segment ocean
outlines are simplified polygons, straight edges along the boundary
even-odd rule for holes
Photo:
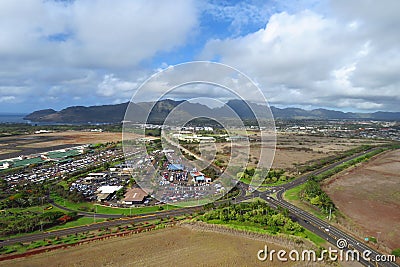
[[[0,123],[29,123],[29,121],[23,120],[23,117],[27,115],[28,114],[1,114],[0,112]]]

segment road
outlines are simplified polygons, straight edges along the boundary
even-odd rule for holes
[[[187,208],[177,209],[160,212],[156,212],[143,215],[139,215],[135,217],[127,217],[108,221],[70,228],[63,229],[22,236],[13,238],[0,242],[0,245],[11,245],[20,242],[30,242],[52,237],[61,236],[91,231],[107,227],[113,227],[126,224],[143,222],[158,219],[182,215],[190,213],[197,211],[202,208],[196,207],[191,208]],[[93,216],[93,214],[90,215]]]
[[[376,262],[375,260],[377,256],[382,254],[375,250],[341,230],[309,213],[291,204],[283,199],[283,195],[285,191],[300,185],[306,182],[310,176],[319,174],[323,172],[331,169],[343,163],[353,159],[361,155],[377,149],[377,148],[351,156],[325,167],[303,176],[291,182],[281,186],[275,189],[276,195],[276,199],[268,195],[274,190],[263,192],[255,191],[254,194],[263,199],[272,206],[275,207],[279,206],[287,209],[292,217],[302,226],[323,238],[335,246],[337,245],[337,240],[342,239],[346,240],[348,246],[343,250],[357,250],[360,254],[360,260],[359,262],[365,266],[381,266],[385,267],[394,266],[400,266],[393,262]],[[372,253],[367,257],[370,258],[371,262],[367,261],[362,257],[362,253],[367,250]]]
[[[96,218],[112,218],[113,220],[81,226],[40,233],[33,234],[7,239],[9,240],[0,241],[0,246],[11,245],[20,242],[29,242],[41,240],[47,238],[91,231],[107,227],[114,227],[120,225],[124,225],[132,223],[136,223],[158,219],[162,219],[170,217],[193,213],[202,210],[202,207],[188,207],[186,208],[182,208],[164,211],[161,211],[138,215],[133,217],[126,217],[122,215],[102,214],[95,214]],[[236,198],[237,202],[247,200],[252,198],[252,196],[246,196],[243,185],[239,185],[240,193]],[[94,217],[94,213],[84,212],[79,212],[78,214],[89,217]],[[231,199],[225,199],[214,202],[218,205],[229,202]],[[57,204],[53,202],[52,205],[67,211],[73,211]]]
[[[381,253],[369,247],[365,244],[339,229],[303,210],[289,203],[282,198],[285,191],[306,182],[310,176],[319,174],[323,172],[331,169],[343,163],[353,159],[365,153],[375,150],[376,148],[349,157],[317,170],[302,176],[293,181],[265,192],[254,191],[252,195],[246,196],[245,191],[246,184],[238,183],[241,192],[239,196],[235,198],[235,202],[240,202],[255,197],[259,197],[263,199],[274,208],[281,207],[286,208],[289,212],[292,218],[305,228],[323,238],[335,246],[337,245],[337,240],[342,239],[346,240],[348,245],[344,250],[354,249],[360,252],[360,263],[366,266],[399,267],[395,262],[375,262],[376,257]],[[46,238],[96,230],[105,227],[112,227],[125,224],[135,223],[157,219],[165,218],[169,216],[177,216],[192,213],[200,210],[200,207],[193,207],[189,208],[184,208],[152,213],[119,219],[88,225],[65,229],[11,238],[0,243],[2,245],[10,245],[19,242],[27,242],[39,240]],[[120,217],[123,215],[95,214],[99,218],[113,218]],[[369,256],[371,263],[362,257],[362,253],[368,249],[371,253]],[[92,217],[93,213],[80,212],[79,214]],[[216,203],[217,205],[230,200],[221,200]],[[276,199],[269,195],[276,192]],[[57,207],[64,208],[53,203]]]

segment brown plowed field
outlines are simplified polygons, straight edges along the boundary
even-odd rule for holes
[[[324,189],[332,199],[342,213],[347,216],[354,225],[355,223],[359,235],[378,237],[383,244],[391,249],[400,248],[400,150],[396,150],[388,152],[335,177],[325,183]],[[347,222],[348,228],[351,223]]]
[[[257,252],[264,248],[265,242],[244,237],[221,233],[211,232],[204,232],[181,227],[173,227],[160,230],[143,233],[123,238],[112,238],[108,240],[95,242],[62,250],[58,250],[24,258],[0,262],[0,266],[11,266],[15,267],[28,266],[32,267],[55,266],[125,266],[244,266],[294,266],[294,262],[281,263],[277,261],[271,262],[260,262],[257,258]],[[268,244],[268,249],[283,249],[279,246]]]
[[[64,132],[59,132],[36,134],[5,137],[0,138],[0,160],[19,156],[39,153],[85,144],[113,142],[121,141],[122,136],[121,132],[97,132],[75,131],[66,131]]]

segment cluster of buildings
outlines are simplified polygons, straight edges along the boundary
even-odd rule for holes
[[[158,187],[155,196],[162,202],[169,203],[190,201],[197,200],[217,194],[219,194],[224,188],[218,183],[213,182],[212,179],[207,176],[193,167],[185,166],[180,158],[171,150],[164,150],[168,160],[159,171]]]
[[[70,158],[83,154],[88,145],[79,146],[63,149],[56,150],[42,153],[29,155],[23,155],[13,158],[7,159],[0,161],[0,169],[4,169],[28,166],[34,164],[42,164],[48,162],[57,162],[62,163],[70,160]]]
[[[104,202],[110,200],[114,193],[120,189],[129,179],[129,175],[114,175],[110,172],[101,172],[97,173],[90,173],[85,177],[79,179],[72,183],[69,188],[70,191],[76,191],[81,193],[87,200],[92,201],[97,201]]]
[[[56,160],[47,160],[39,162],[33,167],[24,169],[16,173],[5,174],[3,178],[8,184],[12,188],[23,181],[39,182],[63,178],[70,174],[93,166],[97,166],[107,162],[123,158],[122,151],[116,150],[96,151],[96,152],[80,154],[81,152],[77,154],[71,150],[65,150],[65,152],[61,151],[53,151],[42,154],[51,157],[55,157],[57,152],[59,157],[67,154],[70,156]],[[37,155],[31,155],[25,159],[30,159],[37,158]],[[25,162],[22,166],[26,166]],[[20,159],[24,161],[24,158]],[[42,164],[44,163],[50,163],[48,164]]]
[[[278,121],[276,127],[278,131],[287,133],[306,134],[335,137],[348,138],[361,138],[382,139],[400,141],[400,123],[396,122],[374,121],[363,121],[341,120],[330,120],[326,121],[310,120],[305,120],[303,121]]]
[[[191,134],[184,132],[185,133],[180,132],[182,133],[176,133],[171,136],[181,141],[189,142],[190,143],[194,142],[209,143],[213,143],[217,140],[214,137],[198,135],[196,134]]]
[[[122,199],[117,199],[116,193],[122,189],[126,188],[130,179],[130,174],[118,168],[110,168],[108,172],[90,173],[85,177],[79,179],[71,184],[69,191],[74,191],[75,190],[79,192],[89,201],[95,201],[110,205],[117,206],[136,205],[149,203],[146,201],[149,195],[147,192],[139,188],[139,187],[127,189]]]

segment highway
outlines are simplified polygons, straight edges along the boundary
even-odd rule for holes
[[[143,222],[152,220],[165,218],[187,214],[192,213],[201,209],[202,208],[196,207],[188,208],[177,209],[140,215],[133,217],[126,217],[118,219],[108,221],[70,228],[67,228],[58,230],[39,233],[29,235],[25,235],[18,237],[11,238],[7,240],[0,242],[0,245],[4,246],[7,245],[11,245],[20,242],[30,242],[52,237],[62,236],[90,231],[108,227],[114,227],[120,225]],[[93,213],[91,215],[93,218]]]
[[[391,266],[395,267],[400,266],[393,262],[376,262],[375,260],[377,256],[382,254],[375,250],[341,230],[309,213],[291,204],[283,199],[283,195],[285,191],[300,185],[306,182],[310,176],[319,174],[335,167],[343,163],[353,159],[361,155],[377,149],[375,148],[344,159],[320,169],[303,176],[293,181],[279,187],[275,188],[276,195],[276,199],[269,195],[275,190],[266,191],[266,192],[255,191],[254,195],[262,198],[273,207],[279,206],[287,209],[292,217],[302,226],[323,238],[335,246],[337,245],[337,240],[343,239],[347,242],[347,246],[344,249],[345,251],[350,250],[357,250],[360,254],[360,260],[359,262],[365,266],[380,266],[387,267]],[[372,253],[366,257],[371,259],[371,261],[367,261],[362,257],[362,253],[367,250],[368,250]]]
[[[283,193],[287,190],[302,184],[306,182],[310,176],[319,174],[368,152],[378,149],[378,147],[365,152],[359,153],[302,176],[288,183],[265,192],[261,192],[256,190],[250,195],[246,195],[246,185],[239,182],[240,195],[235,198],[235,202],[240,202],[255,197],[259,197],[263,199],[273,208],[282,207],[287,209],[292,218],[305,228],[323,238],[336,247],[338,239],[343,239],[348,243],[344,250],[357,250],[360,254],[360,258],[359,262],[365,266],[400,267],[395,262],[375,262],[376,257],[381,254],[360,241],[332,225],[293,205],[283,199]],[[201,207],[191,207],[189,208],[183,208],[166,211],[145,214],[134,217],[127,217],[104,222],[71,228],[28,235],[13,238],[0,242],[0,245],[10,245],[19,242],[29,242],[51,237],[60,236],[94,230],[106,227],[114,227],[120,225],[140,222],[192,213],[201,210]],[[96,214],[96,218],[113,218],[120,217],[123,215]],[[362,257],[362,253],[368,249],[371,253],[368,257],[372,260],[368,261]],[[80,215],[93,217],[93,213],[79,212]],[[230,200],[228,200],[222,200],[215,203],[217,206]],[[276,193],[276,199],[270,196],[271,193]],[[52,204],[58,207],[69,210],[54,203]]]

